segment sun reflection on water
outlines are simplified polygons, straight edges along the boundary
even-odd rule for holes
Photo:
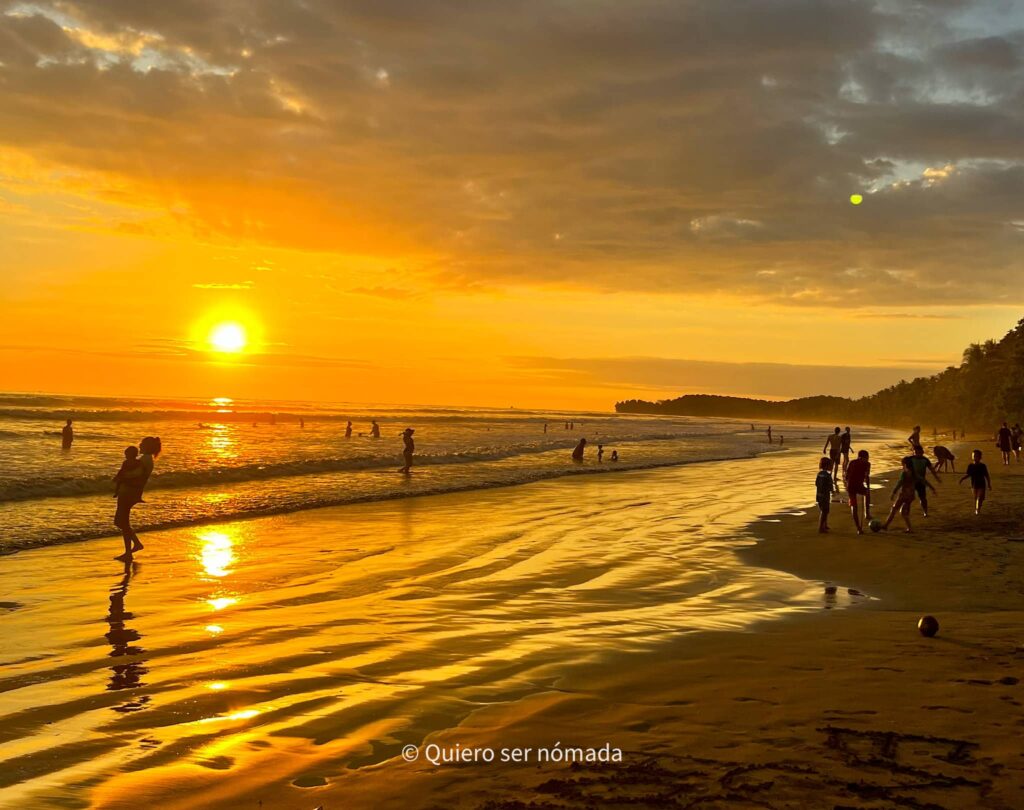
[[[219,578],[226,576],[231,572],[231,566],[235,559],[233,547],[234,543],[233,538],[224,531],[215,531],[211,530],[199,534],[199,539],[203,544],[200,551],[199,559],[207,575]]]

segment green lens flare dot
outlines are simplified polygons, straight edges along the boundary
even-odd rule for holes
[[[860,205],[863,201],[863,196],[857,193],[850,195],[850,200],[851,204],[855,205]]]

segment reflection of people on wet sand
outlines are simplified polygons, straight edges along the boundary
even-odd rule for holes
[[[955,472],[955,457],[949,449],[944,446],[934,446],[933,451],[936,461],[936,470],[946,471],[948,465],[950,471]]]
[[[134,618],[133,614],[125,610],[125,599],[130,581],[137,568],[137,564],[126,560],[123,578],[110,590],[110,606],[106,621],[110,627],[105,636],[111,646],[110,658],[118,658],[143,654],[145,650],[132,644],[141,640],[139,632],[126,626],[126,622]],[[111,691],[138,687],[143,685],[141,678],[147,671],[141,661],[132,661],[111,666],[112,673],[107,689]],[[118,707],[117,711],[132,711],[142,707],[137,704]]]
[[[587,442],[586,438],[581,438],[572,452],[572,459],[576,462],[582,462],[584,457],[584,452]]]
[[[399,471],[408,475],[411,469],[415,447],[413,437],[414,429],[408,428],[403,431],[402,436],[404,445],[403,454],[405,464]]]
[[[66,449],[70,448],[74,440],[74,433],[71,419],[67,419],[66,423],[61,432],[62,440],[62,447]]]
[[[378,439],[380,438],[380,428],[377,422],[375,420],[371,422],[371,437]]]
[[[125,473],[121,479],[117,499],[117,506],[113,523],[121,530],[125,549],[124,554],[114,558],[119,560],[130,561],[134,553],[144,548],[131,525],[131,511],[135,504],[142,502],[142,494],[154,467],[154,459],[160,454],[162,447],[159,437],[146,437],[139,444],[140,455],[137,466]]]

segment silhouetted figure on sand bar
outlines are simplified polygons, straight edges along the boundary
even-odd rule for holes
[[[378,439],[380,438],[380,427],[376,421],[371,421],[371,437]]]
[[[415,431],[411,428],[408,428],[403,431],[402,435],[404,446],[403,451],[404,465],[399,471],[405,474],[410,474],[415,447],[413,437]]]
[[[74,440],[74,432],[71,419],[67,419],[66,423],[61,432],[62,440],[62,447],[66,449],[70,448]]]
[[[139,444],[140,455],[137,465],[123,475],[120,480],[117,498],[117,507],[113,522],[122,532],[125,550],[124,554],[114,558],[123,561],[130,561],[135,551],[142,550],[143,546],[131,526],[131,511],[135,504],[142,502],[142,495],[154,466],[154,459],[160,454],[162,447],[159,437],[146,437]]]
[[[574,462],[582,462],[584,457],[584,452],[587,442],[586,438],[581,438],[572,452],[572,458]]]

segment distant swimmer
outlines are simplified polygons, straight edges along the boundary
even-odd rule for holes
[[[853,461],[848,465],[846,473],[846,487],[853,520],[858,535],[863,535],[863,525],[861,521],[858,498],[862,498],[864,505],[864,522],[871,522],[870,468],[869,455],[868,450],[861,450]]]
[[[619,457],[618,452],[617,450],[613,450],[610,457],[610,461],[613,462],[617,462],[619,461]]]
[[[955,472],[955,457],[949,449],[940,445],[933,448],[933,454],[936,460],[936,469],[940,471],[946,471],[948,465],[950,471]]]
[[[987,466],[982,461],[982,451],[977,449],[972,452],[972,463],[968,465],[965,475],[960,479],[959,484],[965,480],[970,479],[975,501],[975,515],[979,515],[986,496],[986,492],[992,488],[991,480]]]
[[[921,429],[920,425],[916,425],[913,429],[912,434],[908,438],[908,442],[912,448],[921,443],[920,436]]]
[[[410,474],[415,447],[413,437],[415,431],[411,428],[408,428],[403,431],[402,436],[404,445],[403,454],[405,464],[399,471],[405,474]]]
[[[598,462],[602,462],[604,453],[603,447],[602,443],[598,445],[597,458]]]
[[[823,446],[823,454],[827,455],[831,461],[832,465],[831,475],[835,486],[836,491],[838,491],[838,473],[841,461],[842,443],[841,428],[836,426],[833,433],[828,436]]]
[[[768,442],[770,445],[773,441],[772,436],[772,427],[768,425],[767,430],[767,434]]]
[[[581,438],[572,452],[572,458],[574,462],[582,462],[584,457],[584,452],[587,442],[586,438]]]
[[[352,422],[348,420],[346,427],[344,435],[346,439],[351,438],[352,434]]]
[[[376,421],[371,421],[371,429],[370,436],[373,438],[380,439],[380,427]]]
[[[1009,466],[1009,461],[1012,450],[1012,440],[1013,442],[1012,432],[1008,426],[1007,422],[1003,422],[996,435],[996,443],[1002,455],[1002,463]]]
[[[162,447],[160,437],[145,437],[139,444],[140,455],[135,466],[124,472],[118,483],[117,506],[113,523],[121,530],[124,543],[125,553],[115,558],[124,561],[131,560],[134,552],[142,550],[143,546],[131,525],[131,510],[138,503],[142,502],[142,495],[154,467],[154,459],[160,454]]]
[[[73,424],[71,419],[67,419],[66,423],[61,432],[62,440],[62,447],[66,449],[70,448],[74,440],[74,431],[72,425]]]

